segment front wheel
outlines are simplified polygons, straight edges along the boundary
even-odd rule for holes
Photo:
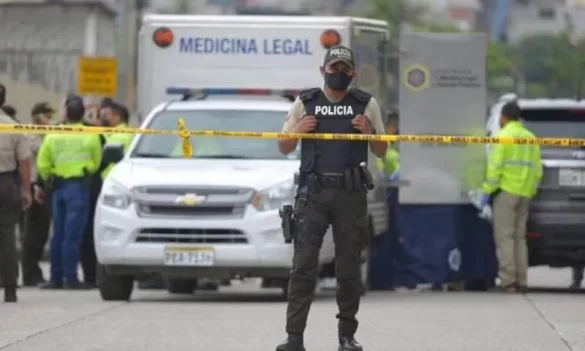
[[[98,265],[97,270],[97,274],[98,286],[101,296],[104,301],[129,301],[131,297],[134,285],[134,276],[118,275],[112,275],[108,273],[106,268],[102,265]]]

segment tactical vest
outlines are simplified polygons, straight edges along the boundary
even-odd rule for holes
[[[298,98],[303,102],[307,116],[315,116],[317,123],[314,133],[331,133],[356,134],[361,133],[352,126],[352,119],[358,115],[363,114],[371,98],[370,94],[357,89],[351,89],[340,102],[332,102],[328,100],[323,91],[319,88],[302,91]],[[328,173],[340,173],[349,168],[357,167],[362,162],[367,162],[368,154],[368,141],[324,140],[302,139],[301,144],[301,172]]]

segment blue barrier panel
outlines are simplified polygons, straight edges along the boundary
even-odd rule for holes
[[[395,258],[395,266],[394,287],[414,287],[418,284],[440,284],[452,280],[452,275],[460,270],[461,256],[457,246],[458,206],[448,205],[397,205],[392,215],[392,220],[398,233],[399,248]]]
[[[390,211],[389,232],[384,233],[377,238],[372,248],[370,266],[370,289],[375,290],[387,290],[396,287],[414,287],[418,284],[438,284],[457,281],[462,281],[473,290],[482,290],[493,285],[493,281],[497,275],[497,262],[491,225],[477,216],[477,211],[472,205],[398,205],[398,191],[391,191],[387,200]]]
[[[495,278],[497,277],[498,265],[495,249],[495,244],[491,224],[485,220],[477,217],[477,211],[472,205],[460,208],[461,213],[460,215],[462,226],[460,229],[459,246],[462,253],[461,278],[466,282],[466,286],[472,290],[483,290],[493,286]]]
[[[396,191],[389,191],[387,199],[387,202],[390,213],[389,214],[390,223],[388,231],[378,236],[372,244],[371,249],[369,285],[371,290],[393,290],[394,270],[398,240],[397,230],[395,227],[395,222],[392,218],[393,212],[398,204]]]

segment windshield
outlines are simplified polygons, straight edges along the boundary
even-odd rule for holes
[[[583,138],[585,135],[585,109],[566,109],[530,109],[522,110],[521,114],[524,125],[538,137],[569,138]]]
[[[193,110],[191,111],[162,111],[153,118],[147,128],[169,130],[177,130],[177,120],[183,117],[187,130],[211,130],[257,132],[280,132],[287,112],[279,111]],[[289,155],[282,155],[279,151],[276,139],[243,138],[225,137],[191,137],[191,143],[193,150],[193,158],[260,159],[298,159],[299,154],[297,150]],[[142,135],[130,157],[183,158],[181,139],[175,135]]]

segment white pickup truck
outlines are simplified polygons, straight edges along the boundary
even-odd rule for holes
[[[176,136],[139,135],[124,154],[120,145],[106,145],[103,158],[117,164],[104,182],[95,214],[95,242],[99,265],[99,288],[103,300],[130,300],[136,276],[147,273],[162,273],[170,293],[189,293],[194,291],[200,278],[224,279],[254,277],[262,277],[266,286],[280,286],[286,298],[293,246],[284,242],[278,210],[284,205],[292,203],[295,190],[293,177],[299,166],[298,152],[285,156],[279,153],[276,140],[220,137],[192,137],[194,155],[188,159],[183,158],[180,139]],[[319,24],[312,18],[232,18],[225,16],[211,20],[206,16],[155,16],[146,18],[141,35],[140,49],[141,61],[139,92],[141,109],[152,109],[141,124],[143,128],[176,130],[178,118],[183,118],[188,129],[279,132],[298,90],[322,85],[318,70],[326,50],[319,45],[319,34],[336,27],[345,37],[353,34],[352,19],[328,18]],[[190,37],[196,51],[198,39],[193,36],[220,37],[229,31],[233,43],[240,36],[265,41],[262,37],[296,36],[302,39],[286,39],[302,43],[302,66],[294,55],[264,54],[264,68],[257,65],[239,67],[239,77],[234,69],[249,57],[240,53],[189,53],[189,61],[172,45],[162,48],[153,42],[160,28],[165,28],[165,41]],[[387,217],[382,188],[370,195],[370,223],[373,236],[387,230]],[[332,276],[335,256],[332,236],[329,231],[324,241],[319,262],[324,276]],[[386,23],[374,21],[370,25],[383,41]],[[275,89],[293,80],[293,91],[258,90],[262,88]],[[229,89],[218,89],[216,80],[229,85]],[[198,83],[212,88],[184,88]],[[173,94],[184,94],[182,99],[172,100]],[[215,71],[215,79],[203,69]],[[372,154],[368,165],[376,167]],[[297,79],[303,74],[304,84]],[[276,77],[279,71],[285,78]]]

